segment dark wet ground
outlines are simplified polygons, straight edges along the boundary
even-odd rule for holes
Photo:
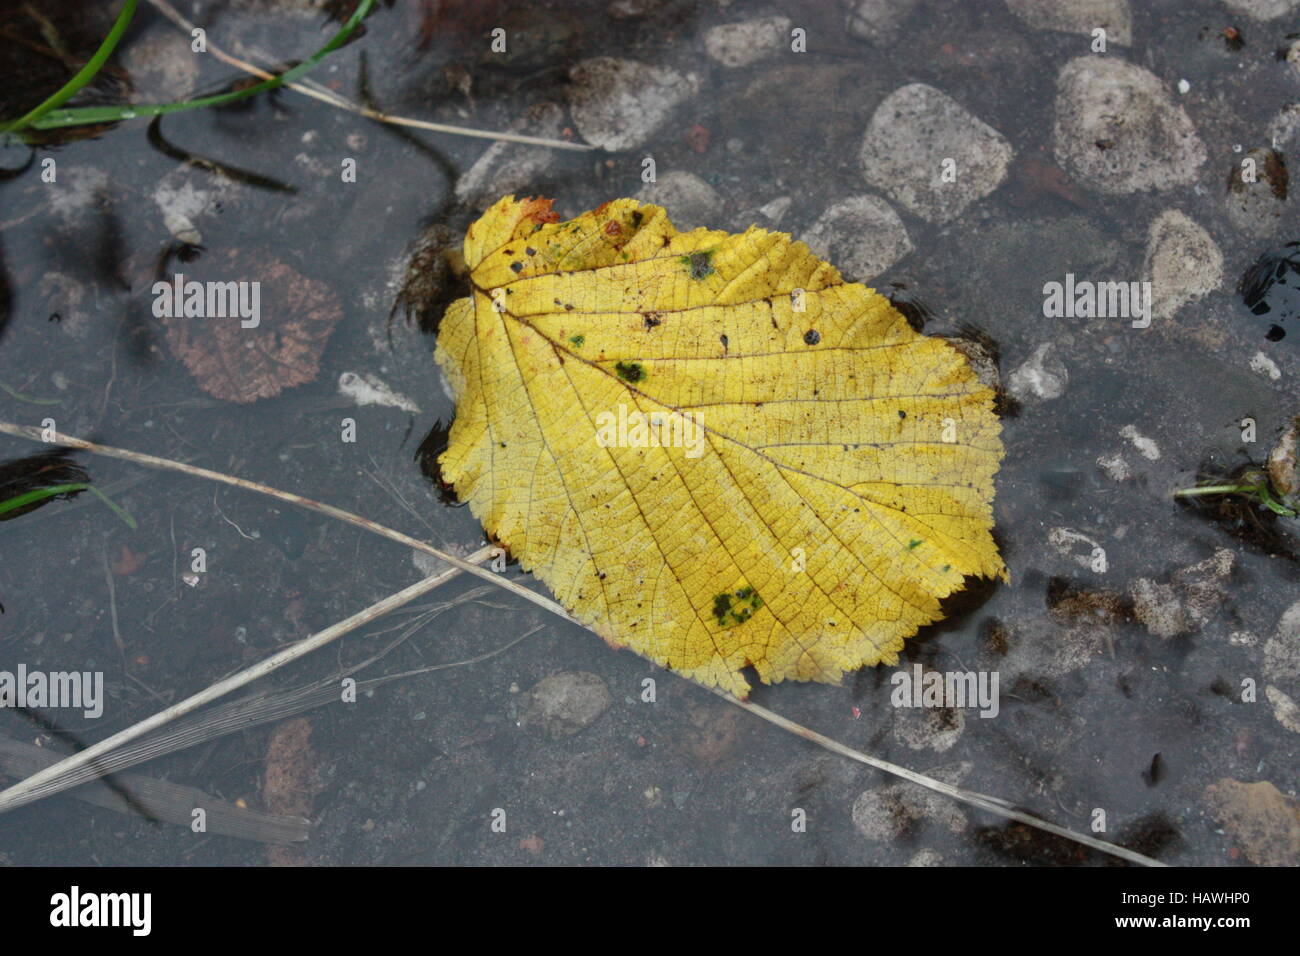
[[[1056,71],[1086,49],[1086,37],[1029,29],[999,2],[924,4],[884,46],[846,36],[837,5],[791,2],[779,10],[811,36],[807,57],[726,70],[703,56],[703,31],[774,8],[647,1],[643,16],[615,20],[607,4],[381,3],[362,37],[311,74],[327,87],[394,113],[502,130],[539,102],[564,104],[567,67],[590,55],[629,57],[699,73],[703,92],[678,108],[645,148],[618,154],[557,152],[528,185],[568,216],[640,189],[641,156],[703,178],[723,197],[722,227],[780,195],[794,200],[780,228],[800,234],[836,199],[868,192],[856,159],[866,124],[883,96],[910,81],[934,84],[1005,135],[1017,154],[1006,184],[942,227],[902,213],[915,249],[872,284],[904,283],[941,331],[969,323],[996,342],[1003,378],[1051,341],[1070,376],[1059,399],[1008,401],[996,520],[1012,583],[985,587],[906,648],[903,662],[946,670],[999,669],[1004,693],[999,718],[920,716],[890,706],[888,668],[863,671],[843,686],[761,686],[752,699],[864,751],[1017,803],[1080,832],[1105,808],[1108,838],[1175,864],[1247,864],[1243,845],[1210,812],[1205,788],[1225,778],[1296,792],[1297,740],[1263,695],[1270,680],[1294,699],[1297,687],[1267,673],[1264,649],[1299,592],[1295,526],[1251,508],[1176,505],[1173,490],[1262,457],[1296,404],[1300,327],[1275,342],[1235,294],[1236,277],[1297,232],[1288,206],[1281,233],[1265,240],[1233,227],[1220,208],[1239,144],[1268,146],[1266,130],[1299,89],[1275,51],[1297,25],[1288,18],[1258,24],[1213,1],[1135,3],[1133,48],[1117,54],[1193,91],[1182,99],[1209,153],[1195,186],[1113,197],[1049,176]],[[474,517],[445,503],[416,462],[422,440],[453,414],[431,359],[432,340],[390,316],[408,255],[430,226],[461,234],[474,215],[451,191],[486,142],[384,127],[286,90],[237,107],[133,122],[40,150],[32,167],[0,182],[0,268],[8,305],[0,337],[0,420],[35,426],[52,417],[62,432],[224,471],[322,500],[465,554],[483,543]],[[921,804],[886,777],[819,750],[505,593],[455,606],[367,671],[370,675],[468,659],[541,629],[492,659],[389,684],[354,705],[316,709],[286,758],[270,727],[244,732],[137,768],[255,808],[267,807],[268,747],[298,804],[316,823],[309,843],[291,852],[118,815],[61,796],[0,816],[0,861],[17,864],[574,863],[1100,864],[1108,858],[943,801]],[[420,575],[404,547],[254,494],[83,454],[75,459],[139,524],[134,531],[87,494],[0,524],[0,669],[103,670],[111,699],[100,721],[49,713],[49,726],[0,710],[0,733],[22,740],[97,740],[411,583]],[[284,275],[305,323],[332,309],[339,317],[309,382],[248,405],[207,395],[175,354],[151,308],[154,277],[215,267],[235,275]],[[1141,335],[1119,323],[1042,318],[1042,285],[1067,273],[1139,280],[1150,222],[1173,206],[1209,231],[1224,255],[1224,286]],[[189,52],[177,30],[145,4],[96,97],[112,102],[133,82],[140,100],[216,90],[235,71]],[[310,3],[202,4],[195,18],[218,44],[247,57],[304,56],[338,26]],[[518,724],[528,690],[549,674],[598,674],[612,703],[589,727],[557,739]],[[67,74],[40,70],[42,34],[16,3],[4,3],[0,45],[28,41],[5,69],[4,116],[33,105]],[[369,657],[391,641],[398,615],[278,673],[273,681],[294,687]],[[44,11],[83,58],[107,29],[113,9],[75,15],[57,2]],[[343,372],[375,376],[421,409],[357,405],[336,387]],[[1144,578],[1192,623],[1163,638],[1138,611]],[[165,218],[159,188],[208,194],[185,228]],[[876,788],[888,824],[870,836],[853,823],[854,801]],[[1106,570],[1078,561],[1060,528],[1103,546]],[[457,290],[446,277],[416,297],[430,319]],[[195,546],[207,550],[208,570],[194,588],[181,580]],[[41,445],[0,435],[0,460],[34,455]],[[521,38],[505,59],[486,52],[494,26]],[[1115,481],[1097,461],[1118,454],[1130,475]],[[40,158],[58,161],[58,186],[39,181]],[[1250,367],[1262,350],[1281,373],[1275,380]],[[1226,549],[1231,564],[1178,574]],[[339,183],[341,158],[357,159],[358,182]],[[1259,443],[1242,445],[1242,417],[1257,419]],[[433,595],[452,599],[473,585],[457,579]],[[356,419],[356,443],[340,442],[341,419]],[[1240,701],[1244,678],[1260,685],[1258,703]],[[1235,51],[1221,33],[1235,24],[1247,44]],[[791,832],[792,809],[807,811],[807,833]],[[12,147],[0,159],[17,170],[29,153]],[[640,701],[644,678],[657,679],[657,702]],[[489,829],[494,808],[506,809],[506,833]],[[1159,446],[1152,461],[1123,430]]]

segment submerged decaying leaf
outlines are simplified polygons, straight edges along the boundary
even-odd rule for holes
[[[1207,787],[1204,796],[1210,814],[1221,823],[1250,860],[1258,865],[1277,866],[1295,866],[1300,863],[1300,809],[1295,800],[1281,793],[1275,785],[1266,781],[1247,783],[1225,777]]]
[[[253,257],[231,251],[188,266],[183,274],[185,282],[259,282],[257,326],[248,328],[238,315],[163,316],[166,338],[173,354],[183,362],[205,392],[221,400],[244,403],[276,395],[286,389],[313,380],[319,371],[319,361],[332,330],[342,316],[340,304],[327,283],[305,277],[286,264],[266,256]]]
[[[625,646],[706,685],[746,694],[742,668],[753,666],[761,680],[833,680],[862,665],[895,661],[905,638],[941,616],[940,601],[972,575],[1006,575],[991,534],[993,481],[1002,453],[992,391],[979,383],[966,359],[941,339],[918,335],[884,297],[842,276],[788,236],[753,228],[740,235],[702,229],[678,234],[660,207],[619,199],[568,222],[555,222],[548,204],[505,197],[468,230],[464,248],[472,294],[449,307],[435,352],[458,398],[456,419],[440,462],[442,474],[495,538],[541,578],[572,613],[615,646]]]

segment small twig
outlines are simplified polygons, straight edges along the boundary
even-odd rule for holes
[[[50,436],[52,444],[76,448],[146,466],[199,477],[273,497],[362,528],[411,548],[431,555],[455,567],[491,582],[545,609],[571,620],[575,620],[556,602],[459,556],[439,549],[425,542],[343,509],[249,480],[181,462],[88,441],[56,432]],[[42,429],[0,421],[0,432],[39,442],[45,442]]]
[[[452,568],[424,579],[301,641],[294,644],[246,669],[217,682],[180,702],[36,773],[0,792],[0,813],[40,799],[48,788],[57,791],[57,784],[51,787],[52,782],[74,770],[94,763],[103,755],[167,723],[256,680],[432,590],[453,576]],[[485,561],[491,551],[485,547],[480,553]]]
[[[125,646],[120,633],[118,618],[116,596],[116,589],[111,568],[109,564],[106,544],[101,554],[103,567],[108,589],[110,601],[110,612],[113,636],[119,655],[124,673],[128,670],[127,666]]]
[[[1022,811],[1002,799],[957,787],[851,748],[757,704],[736,698],[722,691],[710,689],[712,693],[762,719],[833,752],[991,813],[1064,838],[1139,865],[1162,868],[1168,865],[1152,858],[1120,846],[1052,824]]]
[[[308,840],[310,821],[297,817],[279,816],[238,806],[197,789],[137,774],[123,774],[114,778],[114,787],[98,782],[85,783],[68,795],[85,802],[129,815],[148,814],[150,818],[189,827],[192,823],[194,809],[203,808],[206,814],[207,832],[272,844],[289,844]],[[8,775],[18,777],[58,762],[62,754],[0,736],[0,769]]]
[[[327,704],[340,702],[340,681],[370,666],[443,611],[466,600],[469,596],[489,589],[485,586],[428,609],[415,622],[406,624],[402,635],[375,655],[332,676],[290,690],[253,693],[181,718],[103,756],[92,766],[83,766],[62,774],[42,796],[50,796],[111,774],[120,781],[120,772],[142,763],[207,743],[224,736],[297,715]],[[391,682],[438,671],[475,664],[504,653],[542,628],[538,625],[524,634],[501,646],[467,659],[444,664],[430,665],[356,682],[356,692],[368,692]]]
[[[359,626],[409,601],[457,575],[458,567],[524,596],[532,602],[584,627],[557,603],[469,562],[487,560],[495,549],[483,547],[467,561],[351,513],[257,483],[164,459],[56,434],[55,443],[167,469],[193,474],[267,494],[330,515],[442,558],[455,566],[390,596],[358,614],[288,648],[246,670],[220,681],[198,694],[0,792],[0,813],[42,797],[41,788],[52,780],[89,763],[113,748],[258,678]],[[1167,865],[1140,853],[1060,827],[1018,810],[1008,801],[959,788],[853,749],[767,709],[711,688],[704,688],[756,716],[828,750],[1001,817],[1018,822],[1140,865],[1159,867]],[[0,422],[0,432],[43,441],[39,429]]]

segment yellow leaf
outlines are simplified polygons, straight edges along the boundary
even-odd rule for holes
[[[614,646],[624,646],[702,683],[745,696],[747,665],[766,683],[787,679],[833,681],[864,664],[894,663],[905,638],[941,616],[939,600],[962,587],[965,575],[1006,576],[991,533],[993,480],[1003,453],[991,390],[979,384],[965,357],[941,339],[918,335],[883,296],[841,275],[787,235],[752,228],[740,235],[702,229],[678,234],[661,208],[622,198],[567,222],[557,222],[548,202],[505,197],[468,230],[464,248],[472,294],[448,308],[435,353],[457,396],[457,414],[440,470],[492,536],[546,583],[565,607]]]

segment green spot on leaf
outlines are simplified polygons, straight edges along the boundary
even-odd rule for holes
[[[907,546],[908,550],[912,550],[922,544],[922,539],[914,539],[910,540]]]
[[[734,592],[722,592],[715,596],[713,606],[713,613],[719,626],[726,628],[745,623],[763,604],[761,596],[751,587],[746,586]]]
[[[690,277],[695,280],[702,280],[715,272],[710,260],[713,254],[712,250],[708,250],[694,253],[681,257],[680,262],[689,269]]]
[[[646,376],[644,369],[639,363],[617,362],[615,369],[620,378],[630,383],[635,383],[643,380]]]
[[[585,341],[585,335],[581,334],[571,336],[569,340],[575,347],[580,348],[582,347]]]

